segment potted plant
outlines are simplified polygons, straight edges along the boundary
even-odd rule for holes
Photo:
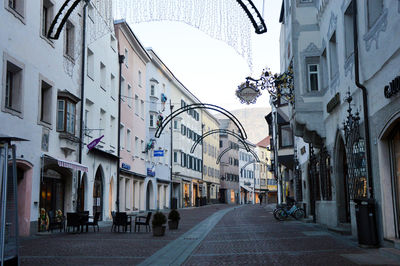
[[[180,216],[179,212],[175,209],[172,209],[169,214],[168,217],[168,225],[170,230],[174,230],[178,228],[179,220],[180,220]]]
[[[159,211],[157,211],[154,215],[152,221],[153,232],[153,236],[163,236],[165,233],[166,226],[163,224],[165,224],[167,220],[165,215]]]

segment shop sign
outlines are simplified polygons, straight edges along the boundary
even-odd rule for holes
[[[155,177],[155,170],[154,172],[153,168],[147,168],[147,176],[154,177]]]
[[[101,140],[104,136],[103,134],[101,137],[95,139],[87,145],[87,148],[90,150],[94,148]]]
[[[331,113],[336,106],[340,104],[340,96],[339,92],[337,93],[336,93],[334,97],[328,102],[327,107],[327,112],[330,113]]]
[[[128,164],[124,163],[123,162],[121,167],[124,169],[129,170],[131,169],[131,166]]]
[[[163,157],[164,155],[164,150],[154,150],[154,155],[153,153],[154,157]]]
[[[396,94],[400,91],[400,76],[398,76],[390,82],[388,86],[387,84],[384,88],[384,94],[386,98],[389,98]]]
[[[240,85],[236,91],[236,94],[242,103],[251,104],[251,103],[255,103],[257,98],[261,95],[261,93],[255,84],[247,82],[245,82]]]

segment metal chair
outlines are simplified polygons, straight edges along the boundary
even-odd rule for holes
[[[99,231],[98,221],[100,217],[101,212],[100,214],[100,212],[96,212],[93,218],[93,221],[91,222],[87,221],[89,222],[86,222],[86,231],[88,231],[88,226],[93,226],[93,227],[95,233],[95,226],[97,226],[97,231]]]
[[[140,226],[142,225],[146,226],[146,232],[151,232],[150,221],[152,213],[153,212],[148,212],[146,216],[136,216],[135,219],[135,227],[134,229],[136,233],[136,226],[138,226],[138,232],[140,232]]]
[[[69,232],[69,228],[72,227],[73,227],[73,232],[75,232],[75,227],[79,233],[80,223],[80,218],[78,214],[79,213],[67,213],[67,232]]]
[[[124,233],[125,231],[126,233],[128,225],[130,228],[130,233],[131,231],[131,223],[130,218],[129,220],[126,212],[116,212],[115,215],[115,217],[113,217],[113,223],[112,230],[118,228],[118,233],[121,225],[124,229]]]

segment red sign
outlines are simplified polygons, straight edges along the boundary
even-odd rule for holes
[[[96,139],[95,139],[87,145],[87,148],[90,150],[96,146],[101,140],[104,136],[103,134],[102,136]]]

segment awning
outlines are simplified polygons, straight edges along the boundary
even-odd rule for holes
[[[248,191],[249,192],[254,192],[252,190],[244,186],[239,186],[242,188]]]
[[[51,159],[56,160],[59,167],[62,167],[67,168],[84,172],[88,172],[88,167],[79,163],[56,158],[48,155],[44,154],[44,156]]]
[[[171,181],[158,178],[156,178],[157,182],[160,183],[169,184]]]

